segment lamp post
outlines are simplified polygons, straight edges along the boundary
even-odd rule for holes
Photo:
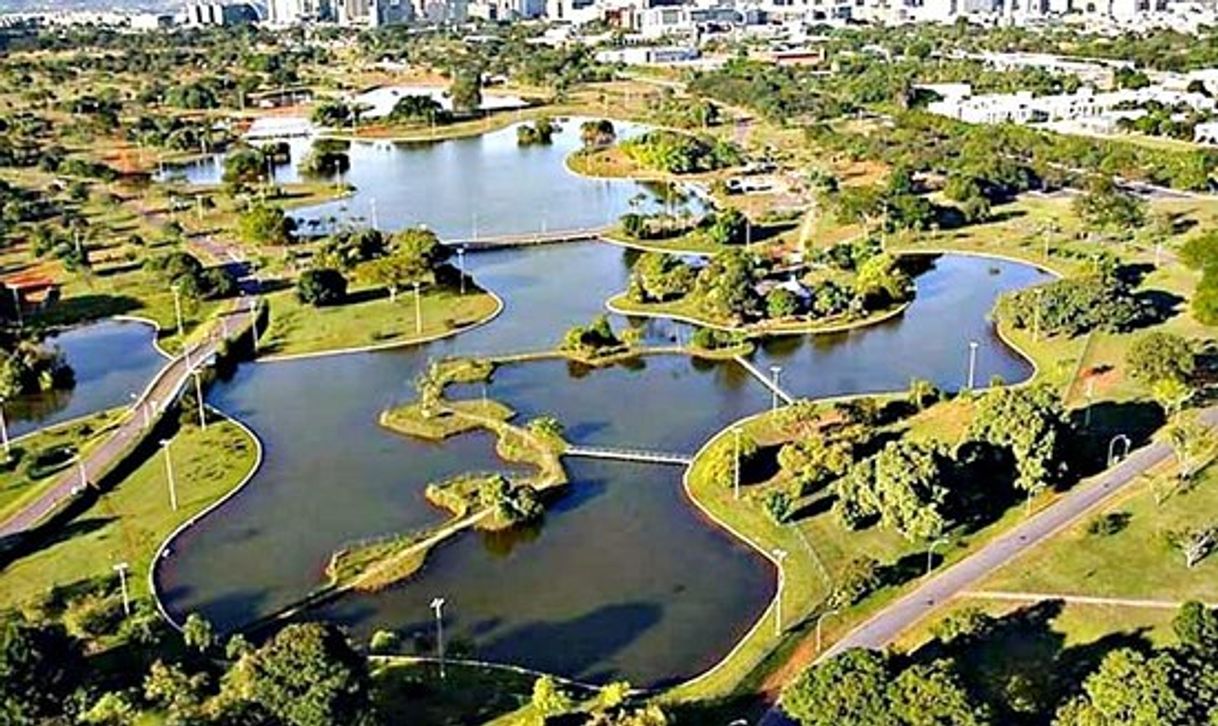
[[[442,609],[445,604],[444,598],[436,597],[431,601],[430,606],[435,615],[437,634],[437,648],[439,663],[439,669],[441,680],[445,679],[444,647],[443,638],[443,620]]]
[[[84,459],[78,455],[77,462],[79,481],[79,488],[82,494],[89,485],[87,470]]]
[[[164,450],[166,466],[167,483],[172,511],[177,511],[178,507],[176,491],[176,485],[171,455],[171,441],[167,439],[161,439],[160,444]]]
[[[741,443],[743,431],[738,425],[733,430],[735,441],[734,480],[734,499],[739,500],[740,496],[741,474]]]
[[[457,248],[457,254],[459,266],[460,280],[460,294],[465,296],[466,290],[466,273],[464,259],[466,249],[464,245]]]
[[[0,396],[0,435],[3,441],[3,448],[6,462],[11,460],[11,446],[8,434],[4,406],[6,399]]]
[[[198,411],[198,414],[201,430],[207,430],[207,424],[201,382],[201,373],[198,367],[192,369],[192,375],[194,379]]]
[[[782,367],[777,365],[771,365],[770,370],[772,377],[772,411],[776,411],[779,403],[779,380]]]
[[[1108,448],[1107,466],[1112,467],[1118,461],[1127,457],[1130,449],[1130,441],[1129,437],[1123,434],[1118,434],[1110,440]],[[1123,444],[1123,452],[1119,457],[1116,453],[1115,448],[1118,443]]]
[[[970,391],[974,390],[975,386],[976,359],[979,343],[976,341],[969,341],[969,356],[967,380],[967,389]]]
[[[420,284],[417,280],[413,285],[414,286],[415,302],[416,334],[422,334],[422,320],[421,299]]]
[[[822,630],[823,622],[830,617],[839,613],[839,609],[833,609],[821,614],[817,619],[816,628],[816,652],[820,653],[822,649]]]
[[[933,553],[936,547],[942,545],[946,545],[950,542],[945,538],[939,538],[930,544],[927,551],[927,560],[925,576],[929,576],[932,570],[933,564]]]
[[[126,574],[129,567],[128,563],[124,561],[114,565],[113,568],[118,574],[120,581],[120,586],[124,612],[126,616],[130,616],[130,605],[129,596],[126,579]]]
[[[1086,407],[1084,413],[1084,427],[1089,428],[1091,421],[1091,416],[1094,391],[1094,378],[1089,377],[1085,389]]]
[[[782,549],[776,548],[772,552],[777,565],[779,577],[777,591],[775,598],[775,632],[776,636],[781,636],[782,632],[782,598],[785,581],[785,576],[783,566],[783,562],[789,553]]]

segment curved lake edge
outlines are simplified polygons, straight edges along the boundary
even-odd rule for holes
[[[775,596],[762,610],[745,633],[733,643],[730,650],[707,669],[690,678],[676,681],[655,690],[668,691],[698,683],[713,676],[727,663],[731,661],[772,614],[776,599],[780,591],[776,590]],[[691,491],[688,481],[689,467],[685,467],[682,477],[682,486],[686,499],[692,500],[692,510],[698,516],[733,537],[772,565],[776,565],[774,558],[765,548],[714,515]],[[161,547],[154,562],[159,563],[165,552],[179,535],[206,516],[215,513],[226,503],[242,490],[257,473],[262,460],[261,440],[250,431],[259,445],[258,465],[251,470],[240,485],[179,528]],[[1061,276],[1055,271],[1018,258],[967,251],[944,250],[910,252],[910,254],[955,255],[993,258],[1046,271],[1055,276]],[[991,325],[1002,343],[1031,365],[1033,371],[1022,381],[1013,385],[1021,386],[1031,384],[1039,374],[1039,368],[1035,360],[1009,338],[999,325]],[[766,414],[762,412],[734,422],[712,435],[699,450],[699,454],[735,425]],[[811,400],[819,403],[885,394],[872,392],[825,397]],[[159,609],[168,622],[178,627],[160,601],[160,593],[155,586],[155,564],[150,579]],[[425,344],[418,341],[396,344],[392,347],[406,347]],[[687,357],[696,357],[687,352],[663,351],[664,355],[678,353]],[[451,333],[468,331],[470,326]],[[546,357],[563,357],[552,353]],[[759,337],[780,337],[766,334]],[[780,579],[783,574],[776,568]]]
[[[183,628],[170,614],[162,599],[157,576],[158,564],[172,554],[171,547],[178,537],[214,512],[218,512],[221,508],[243,490],[255,477],[262,467],[265,454],[263,441],[253,429],[235,416],[231,415],[216,407],[208,405],[209,409],[215,412],[234,425],[253,442],[255,449],[255,458],[249,470],[236,485],[216,500],[177,526],[154,551],[151,565],[147,574],[149,591],[159,616],[174,629],[181,632]]]
[[[772,553],[773,543],[758,542],[715,513],[710,506],[698,496],[690,482],[690,474],[701,457],[722,438],[728,435],[734,430],[770,415],[772,411],[762,411],[731,422],[711,436],[698,450],[682,475],[682,486],[686,497],[704,518],[748,546],[773,566],[781,583],[784,576],[782,562]],[[781,586],[753,624],[727,654],[701,673],[664,690],[670,692],[697,687],[701,682],[711,679],[731,662],[760,630],[768,619],[775,616],[782,593]],[[933,250],[903,251],[899,254],[943,256],[956,255],[994,259],[1035,268],[1058,279],[1064,275],[1049,266],[1007,255],[974,251],[958,251],[942,248]],[[991,321],[992,329],[1002,344],[1031,366],[1032,372],[1023,380],[1001,386],[1008,388],[1020,388],[1033,385],[1041,375],[1040,363],[1014,340],[1009,332],[1000,324]],[[905,391],[880,391],[805,399],[814,404],[821,405],[877,397],[900,395]],[[993,386],[985,386],[974,389],[979,392],[990,390]]]

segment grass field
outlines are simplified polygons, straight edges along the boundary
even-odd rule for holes
[[[227,420],[210,423],[206,431],[186,426],[175,435],[170,446],[177,483],[178,511],[170,509],[167,487],[164,449],[143,461],[134,472],[101,497],[93,507],[62,528],[43,548],[8,565],[0,574],[0,609],[16,606],[48,591],[52,586],[64,586],[111,573],[113,564],[125,561],[131,565],[130,585],[134,597],[147,596],[147,576],[156,548],[181,523],[225,495],[249,473],[256,460],[256,443],[243,428]]]
[[[356,301],[319,308],[301,303],[292,289],[270,294],[270,325],[260,344],[263,356],[294,355],[368,346],[402,344],[443,335],[460,328],[480,322],[495,314],[499,306],[494,297],[471,286],[464,296],[450,288],[426,290],[422,296],[421,308],[422,328],[417,330],[414,291],[401,292],[393,303],[384,291],[375,289],[355,290],[348,295]]]
[[[376,664],[374,668],[375,700],[379,711],[393,723],[411,724],[417,726],[448,726],[454,724],[484,724],[516,712],[530,700],[534,677],[505,670],[480,668],[449,663],[446,667],[446,679],[440,680],[437,665],[398,661]]]
[[[34,457],[41,451],[70,445],[75,447],[77,454],[85,452],[118,422],[125,413],[125,409],[115,409],[95,414],[86,418],[41,430],[12,443],[13,460],[11,464],[0,468],[0,521],[4,520],[42,492],[44,488],[55,481],[62,470],[75,465],[73,460],[69,460],[62,466],[43,476],[32,477],[29,467]],[[34,474],[41,473],[35,469]]]

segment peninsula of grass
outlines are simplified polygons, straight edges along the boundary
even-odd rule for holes
[[[698,303],[690,297],[664,302],[640,302],[631,300],[627,293],[619,293],[606,301],[606,308],[614,313],[627,316],[665,319],[689,323],[719,331],[743,334],[750,336],[839,333],[876,324],[900,315],[913,301],[906,301],[885,308],[869,311],[866,315],[856,316],[847,314],[829,317],[811,318],[768,319],[745,323],[727,319],[718,319],[708,316]]]
[[[45,489],[56,481],[60,472],[75,464],[77,457],[85,454],[117,426],[126,412],[120,407],[41,430],[13,441],[9,459],[0,465],[0,521],[4,521],[40,495]]]
[[[100,497],[91,508],[66,525],[58,535],[29,554],[7,565],[0,574],[0,610],[19,606],[47,596],[54,588],[66,588],[99,578],[113,578],[113,564],[128,562],[132,571],[128,581],[133,598],[147,597],[148,574],[159,546],[179,525],[200,513],[247,479],[258,462],[258,444],[247,429],[227,419],[209,423],[205,431],[195,426],[182,427],[172,438],[171,450],[176,475],[178,510],[170,508],[165,481],[165,449],[160,449],[139,464],[133,472]]]
[[[382,426],[401,434],[431,441],[441,441],[450,437],[485,427],[482,419],[491,419],[506,422],[515,416],[515,411],[500,402],[492,400],[471,399],[451,402],[442,410],[433,410],[415,402],[383,411],[379,420]]]
[[[333,554],[326,570],[331,590],[379,591],[410,578],[423,566],[430,549],[469,528],[503,530],[538,517],[543,511],[541,493],[564,486],[568,480],[560,457],[566,446],[557,423],[543,417],[520,427],[510,422],[515,413],[507,406],[494,400],[446,401],[442,395],[449,382],[475,379],[489,375],[490,363],[474,359],[449,359],[433,364],[419,383],[422,399],[385,411],[380,418],[381,425],[398,432],[432,441],[483,428],[497,435],[496,454],[506,462],[531,466],[533,473],[509,477],[496,473],[470,473],[427,485],[427,501],[451,513],[450,519],[435,527],[346,546]]]
[[[456,723],[485,724],[505,715],[512,714],[529,705],[536,675],[505,668],[492,668],[458,662],[448,662],[445,667],[445,679],[439,677],[437,664],[417,661],[408,657],[372,657],[373,698],[380,712],[394,715],[400,722],[420,726],[448,726]]]
[[[425,290],[421,300],[422,328],[416,325],[416,303],[412,292],[402,293],[394,300],[382,289],[355,290],[349,293],[347,301],[340,304],[317,307],[300,302],[293,290],[278,291],[270,296],[270,323],[261,345],[261,353],[269,358],[351,351],[366,348],[401,346],[445,336],[482,323],[494,317],[501,310],[501,303],[495,296],[471,285],[463,296],[459,290],[447,286]]]
[[[678,236],[660,239],[641,239],[628,235],[621,228],[619,224],[601,234],[601,238],[607,242],[629,248],[644,251],[686,255],[712,256],[733,246],[712,242],[706,235],[697,230],[691,231]]]

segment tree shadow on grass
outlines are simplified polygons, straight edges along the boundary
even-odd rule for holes
[[[74,295],[62,299],[35,317],[37,322],[47,325],[68,325],[120,315],[129,314],[142,308],[143,304],[136,298],[125,295],[97,294]]]
[[[979,632],[945,642],[936,638],[909,654],[911,661],[926,663],[942,658],[952,659],[966,687],[995,710],[996,723],[1024,724],[1045,723],[1062,704],[1077,692],[1082,681],[1110,651],[1125,647],[1145,650],[1151,646],[1143,629],[1109,634],[1089,643],[1067,647],[1063,634],[1052,629],[1052,625],[1065,608],[1061,600],[1044,600],[996,618]]]
[[[1149,443],[1153,433],[1163,425],[1165,420],[1162,408],[1150,402],[1115,402],[1105,401],[1070,412],[1071,433],[1062,449],[1068,453],[1067,465],[1071,474],[1067,479],[1074,480],[1095,474],[1107,468],[1109,451],[1119,455],[1125,453],[1125,445],[1119,440],[1114,445],[1114,437],[1128,437],[1130,451]]]

